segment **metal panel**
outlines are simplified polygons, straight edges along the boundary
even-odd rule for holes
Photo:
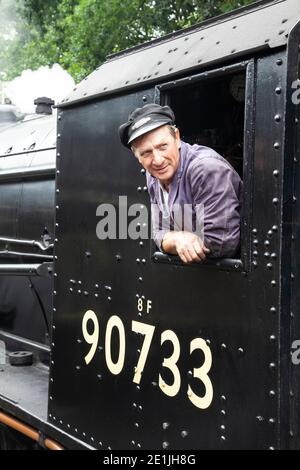
[[[197,68],[223,60],[234,59],[238,56],[245,55],[263,48],[270,49],[286,45],[289,32],[300,17],[300,4],[298,0],[280,0],[250,6],[245,10],[233,12],[232,14],[217,18],[214,22],[204,23],[173,36],[161,39],[157,42],[146,44],[112,58],[105,63],[80,83],[67,98],[60,103],[61,107],[80,101],[84,101],[96,96],[110,94],[118,90],[135,87],[177,75],[187,70]]]
[[[49,412],[50,423],[60,422],[64,430],[99,448],[194,449],[278,448],[280,433],[287,430],[279,427],[279,396],[280,286],[282,178],[271,175],[275,168],[281,171],[283,160],[283,145],[273,145],[282,141],[285,123],[274,121],[274,114],[282,112],[284,104],[282,90],[285,85],[286,64],[282,53],[258,59],[254,116],[256,134],[253,170],[253,226],[250,240],[253,263],[253,270],[248,273],[230,271],[202,266],[181,266],[154,262],[151,258],[150,240],[98,240],[95,231],[97,222],[96,209],[101,202],[117,204],[119,195],[127,195],[128,204],[135,203],[149,207],[147,192],[138,190],[146,184],[136,161],[118,141],[116,129],[133,108],[154,99],[154,88],[61,111],[59,157],[57,229],[52,355]],[[198,337],[203,339],[213,355],[212,367],[208,374],[213,386],[213,400],[209,408],[201,409],[191,403],[187,390],[189,385],[202,398],[207,390],[194,373],[203,362],[203,355],[196,352],[190,357],[190,341]],[[181,379],[181,385],[173,397],[167,395],[158,380],[159,373],[169,385],[175,378],[162,366],[164,358],[173,355],[171,342],[161,345],[163,332],[172,330],[178,338],[181,352],[177,365]],[[105,341],[107,324],[114,315],[124,324],[126,349],[124,366],[120,373],[112,374],[107,365],[107,348],[111,347],[113,360],[118,357],[118,335],[115,327],[110,344]],[[155,331],[141,382],[135,384],[133,376],[143,342],[143,335],[136,335],[132,330],[132,322],[154,326]],[[84,315],[89,310],[93,310],[100,326],[99,338],[93,359],[86,365],[85,358],[91,346],[84,340],[82,326]],[[92,321],[88,326],[89,335],[93,332]],[[147,299],[153,302],[147,313]]]

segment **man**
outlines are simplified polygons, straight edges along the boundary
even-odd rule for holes
[[[127,147],[131,149],[136,157],[147,172],[147,184],[152,204],[159,208],[160,218],[152,212],[152,220],[154,239],[159,248],[165,252],[179,256],[184,263],[201,262],[208,257],[230,257],[234,256],[239,246],[240,236],[240,219],[242,184],[240,177],[226,160],[213,150],[207,147],[196,145],[192,146],[180,140],[179,130],[175,127],[175,115],[169,106],[162,106],[155,104],[147,104],[141,108],[137,108],[130,115],[127,122],[120,126],[119,131],[121,142]],[[185,222],[178,228],[173,210],[175,206],[180,207],[186,206],[192,208],[193,224],[185,228]],[[204,234],[199,233],[195,228],[199,213],[203,215]],[[167,226],[163,221],[169,219],[172,226]]]

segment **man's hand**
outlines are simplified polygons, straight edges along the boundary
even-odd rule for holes
[[[183,262],[189,264],[195,262],[200,262],[206,259],[206,256],[210,251],[196,234],[190,232],[184,231],[173,231],[166,233],[163,239],[162,246],[164,251],[171,254],[175,254],[179,256]]]

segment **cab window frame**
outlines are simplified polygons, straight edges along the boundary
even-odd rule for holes
[[[252,57],[251,59],[233,64],[212,69],[196,74],[191,74],[184,77],[156,85],[155,90],[155,103],[162,105],[170,104],[170,93],[176,88],[183,88],[204,80],[209,80],[227,75],[243,72],[245,73],[245,101],[243,136],[243,158],[242,169],[243,191],[242,199],[243,207],[241,218],[241,231],[240,258],[211,258],[201,263],[195,263],[187,265],[182,262],[178,256],[170,255],[159,251],[153,239],[150,245],[150,258],[153,262],[158,263],[184,266],[197,269],[208,268],[235,271],[249,272],[252,268],[251,231],[252,233],[252,215],[253,171],[255,132],[255,99],[256,65],[255,61]]]

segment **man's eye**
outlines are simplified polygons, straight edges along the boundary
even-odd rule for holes
[[[163,150],[167,148],[167,144],[162,144],[160,147],[161,150]]]

